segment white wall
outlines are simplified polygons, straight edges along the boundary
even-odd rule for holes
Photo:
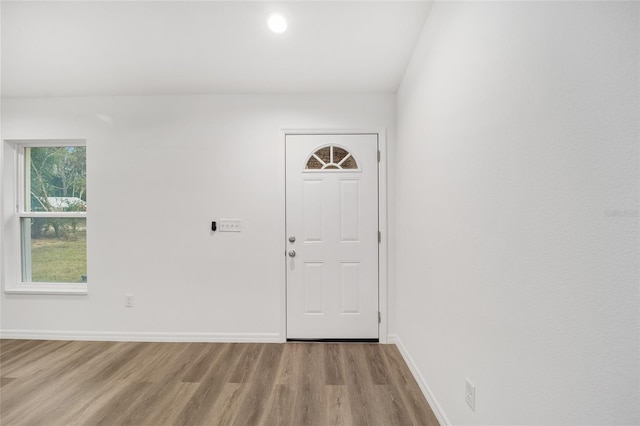
[[[639,60],[639,4],[635,2],[435,2],[398,96],[397,198],[397,332],[400,343],[439,406],[441,419],[456,424],[639,424],[639,228],[638,224]],[[476,384],[476,413],[464,404],[464,377]]]
[[[395,96],[383,95],[200,96],[3,99],[3,139],[86,138],[88,156],[88,296],[1,295],[1,327],[4,334],[58,333],[80,337],[97,335],[109,338],[137,338],[157,334],[157,338],[276,340],[280,338],[284,276],[284,148],[280,128],[387,129],[392,136],[395,131]],[[210,233],[210,222],[215,218],[240,218],[243,222],[242,233]],[[124,308],[124,293],[135,294],[135,307]]]

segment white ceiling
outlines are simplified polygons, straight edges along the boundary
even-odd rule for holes
[[[293,1],[276,3],[260,1],[110,1],[41,1],[2,1],[2,63],[2,96],[61,96],[297,92],[393,92],[397,89],[427,15],[430,2],[420,1]],[[280,12],[288,18],[289,30],[278,36],[267,29],[266,20],[272,12]]]

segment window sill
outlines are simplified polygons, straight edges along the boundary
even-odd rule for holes
[[[87,295],[87,283],[77,284],[51,283],[20,283],[15,286],[4,290],[5,294],[24,294],[47,295]]]

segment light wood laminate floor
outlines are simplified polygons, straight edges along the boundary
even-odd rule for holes
[[[0,340],[0,424],[61,425],[83,424],[90,425],[304,425],[438,425],[437,421],[395,345],[304,343],[270,344],[217,343],[156,343]]]

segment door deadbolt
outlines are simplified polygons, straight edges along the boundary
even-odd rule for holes
[[[295,236],[290,236],[292,237],[288,237],[290,238],[288,239],[290,243],[294,243],[296,240]]]

